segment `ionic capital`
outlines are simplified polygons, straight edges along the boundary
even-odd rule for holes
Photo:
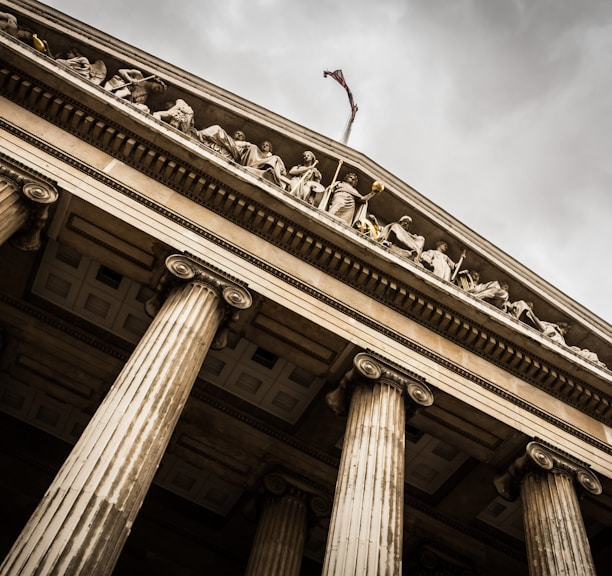
[[[56,202],[59,196],[57,190],[50,184],[45,182],[24,180],[23,177],[19,182],[18,190],[21,196],[23,204],[27,207],[28,215],[27,220],[21,228],[11,239],[11,245],[20,250],[30,251],[39,249],[41,245],[40,235],[49,218],[49,207]],[[6,177],[2,176],[2,180],[7,183],[14,181]]]
[[[179,254],[175,254],[168,257],[165,262],[167,270],[175,277],[180,280],[187,281],[193,281],[212,286],[221,296],[228,305],[238,310],[243,310],[249,308],[252,303],[252,298],[249,292],[235,280],[185,255]]]
[[[594,495],[599,495],[603,491],[599,480],[587,465],[558,450],[539,441],[533,441],[526,445],[525,452],[510,465],[507,471],[494,479],[495,486],[499,494],[504,498],[511,501],[516,500],[520,494],[520,487],[521,481],[527,474],[539,472],[547,472],[555,474],[564,474],[571,478],[578,487]]]
[[[54,187],[47,183],[39,182],[26,182],[22,188],[22,192],[26,199],[36,205],[43,206],[55,203],[59,196],[57,191]]]
[[[204,284],[214,289],[228,306],[235,311],[239,311],[249,308],[252,303],[252,297],[248,290],[234,279],[184,254],[173,254],[166,258],[165,263],[166,271],[158,284],[155,296],[146,303],[145,308],[149,316],[155,316],[170,289],[179,282],[191,282]]]
[[[342,379],[337,389],[327,394],[326,399],[328,404],[333,411],[339,414],[346,414],[348,407],[347,394],[358,385],[371,385],[375,383],[383,383],[399,390],[406,396],[409,406],[413,410],[431,406],[434,400],[432,391],[423,380],[369,352],[360,352],[353,358],[353,366]]]
[[[0,178],[12,184],[16,191],[20,191],[21,194],[28,203],[32,203],[41,207],[52,204],[57,201],[59,195],[55,187],[48,183],[25,174],[14,170],[0,158]]]
[[[331,514],[332,506],[332,500],[326,492],[303,479],[295,475],[282,471],[268,473],[263,480],[264,493],[274,497],[293,496],[298,498],[304,501],[309,513],[316,518],[323,518],[327,517]]]

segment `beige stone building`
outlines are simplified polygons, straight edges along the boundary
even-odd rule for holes
[[[3,575],[319,575],[604,575],[612,560],[612,328],[361,153],[306,129],[32,0],[0,0],[0,40],[0,397],[2,514],[0,536]],[[235,135],[240,130],[251,143],[273,142],[273,156]],[[348,172],[357,175],[352,188],[343,183]],[[302,154],[308,149],[317,160],[310,165]]]

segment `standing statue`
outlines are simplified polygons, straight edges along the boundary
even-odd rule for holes
[[[320,201],[325,189],[320,183],[322,178],[320,171],[316,167],[318,162],[313,152],[309,150],[305,150],[302,155],[303,163],[292,167],[289,171],[290,180],[288,187],[288,193],[317,207]]]
[[[359,224],[359,220],[363,219],[367,214],[367,202],[373,197],[384,190],[384,186],[379,182],[374,182],[372,186],[372,191],[363,197],[356,188],[359,179],[355,173],[351,172],[346,174],[343,180],[334,182],[326,191],[329,196],[329,204],[326,209],[332,215],[350,225]]]
[[[169,102],[166,110],[153,112],[152,116],[159,120],[166,122],[175,128],[186,134],[190,133],[194,125],[194,111],[183,99],[178,99],[173,103]]]
[[[412,218],[407,215],[403,215],[398,221],[386,225],[382,230],[379,237],[379,241],[384,245],[404,256],[412,259],[418,261],[424,246],[425,237],[410,233],[409,229],[412,223]]]
[[[130,102],[143,111],[149,113],[149,108],[146,104],[150,93],[163,93],[167,88],[164,82],[160,79],[153,75],[145,77],[141,71],[136,69],[120,69],[117,74],[113,76],[104,84],[104,88],[117,96]]]
[[[66,58],[57,58],[56,62],[71,69],[96,85],[100,85],[105,79],[107,72],[106,66],[102,60],[96,60],[93,64],[74,47],[66,52]]]
[[[458,269],[458,264],[453,261],[446,253],[449,245],[444,241],[438,241],[435,245],[435,249],[422,252],[420,259],[423,262],[428,265],[435,275],[445,280],[450,282],[452,279],[453,270]]]

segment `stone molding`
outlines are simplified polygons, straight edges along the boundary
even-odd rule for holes
[[[398,341],[410,348],[418,351],[427,357],[457,374],[468,379],[483,388],[503,398],[518,408],[543,420],[565,432],[577,438],[605,454],[612,455],[612,447],[607,443],[602,442],[588,435],[564,421],[533,406],[502,390],[493,383],[480,378],[464,369],[445,360],[428,350],[417,347],[409,341],[402,339]],[[89,335],[77,330],[73,325],[58,320],[42,310],[0,293],[0,302],[17,309],[66,334],[122,361],[126,361],[128,356],[114,348],[109,347],[107,342],[93,338]],[[194,389],[194,396],[200,400],[234,416],[254,427],[265,431],[328,464],[336,466],[337,460],[308,450],[304,446],[297,444],[289,437],[276,432],[271,432],[269,428],[239,412],[228,407],[209,397],[201,390]],[[386,333],[384,327],[376,326],[382,333]]]
[[[498,493],[507,500],[514,501],[520,496],[520,488],[521,480],[527,475],[533,473],[544,473],[563,474],[571,478],[576,486],[593,495],[599,495],[602,491],[602,486],[596,475],[590,470],[588,466],[569,455],[540,441],[536,440],[527,444],[525,452],[510,464],[507,471],[494,479],[494,483]]]

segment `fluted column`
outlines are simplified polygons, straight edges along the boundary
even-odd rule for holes
[[[526,452],[511,465],[506,473],[496,478],[495,483],[498,491],[505,499],[514,500],[520,496],[522,503],[524,528],[530,576],[596,576],[595,569],[576,491],[576,485],[593,494],[600,494],[602,490],[599,480],[587,467],[568,456],[538,442],[531,442],[527,445]]]
[[[58,198],[57,190],[48,184],[28,181],[22,184],[0,172],[0,246],[10,238],[13,245],[22,250],[36,250],[41,246],[40,233],[47,221],[49,208]]]
[[[178,255],[167,258],[166,265],[171,274],[184,281],[178,286],[174,287],[61,469],[1,567],[2,575],[110,575],[142,503],[207,352],[225,313],[225,304],[241,309],[250,306],[251,298],[247,291],[225,277],[183,256]]]
[[[264,480],[265,493],[263,508],[254,540],[245,576],[299,576],[308,523],[308,515],[322,516],[329,513],[330,506],[326,498],[298,479],[281,473],[271,473]]]
[[[406,400],[417,406],[430,406],[433,402],[433,396],[427,385],[402,371],[367,353],[360,353],[355,356],[352,370],[345,376],[338,389],[328,395],[328,402],[333,409],[341,411],[343,393],[352,389],[349,411],[331,518],[323,571],[324,576],[371,575],[401,575],[405,449]]]

